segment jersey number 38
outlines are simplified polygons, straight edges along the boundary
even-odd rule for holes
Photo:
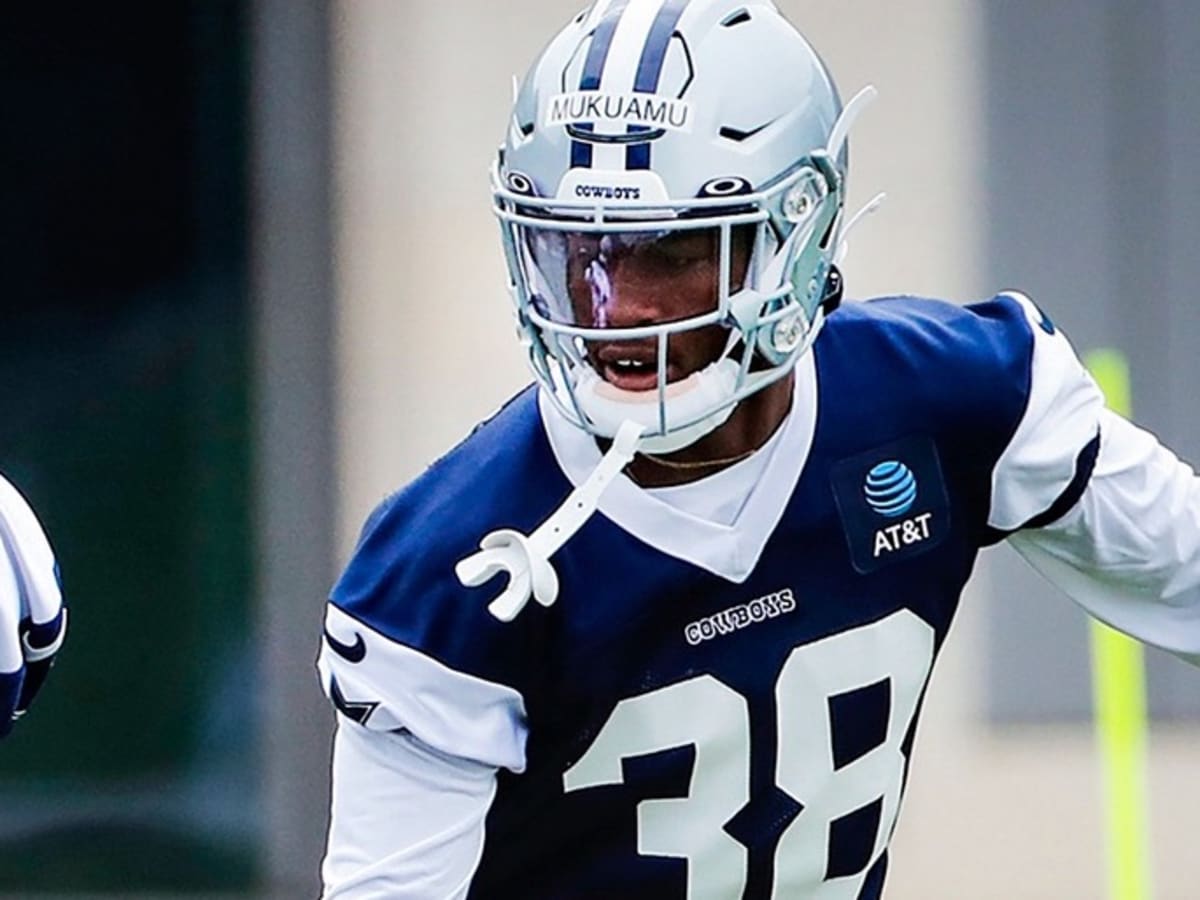
[[[803,807],[778,840],[772,898],[806,897],[816,900],[855,900],[870,868],[886,847],[897,815],[905,768],[902,747],[933,662],[934,630],[909,610],[901,610],[882,620],[794,648],[782,666],[775,688],[777,719],[775,786]],[[566,792],[623,782],[621,760],[691,746],[696,754],[689,792],[686,797],[642,800],[637,807],[638,854],[682,858],[687,861],[687,900],[726,900],[741,897],[747,878],[748,850],[723,828],[749,801],[751,748],[748,703],[742,695],[712,675],[701,675],[619,702],[586,753],[563,775]],[[849,762],[835,765],[831,700],[880,682],[891,686],[888,719],[883,742]],[[835,821],[876,801],[882,806],[870,859],[859,871],[828,878],[827,865],[831,826]]]

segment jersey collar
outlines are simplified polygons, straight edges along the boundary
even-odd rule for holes
[[[682,510],[644,490],[625,475],[619,475],[600,498],[597,511],[632,536],[661,551],[735,583],[743,583],[755,567],[768,540],[781,519],[809,455],[815,431],[818,394],[814,355],[810,350],[797,363],[792,409],[782,426],[779,443],[765,451],[771,453],[761,476],[734,522],[728,525],[711,522]],[[574,487],[582,484],[603,457],[592,436],[570,423],[539,390],[538,402],[541,419],[557,463]]]

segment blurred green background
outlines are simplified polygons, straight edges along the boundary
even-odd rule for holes
[[[0,464],[41,515],[60,559],[73,625],[49,688],[0,752],[0,893],[99,891],[238,891],[254,887],[258,863],[255,678],[253,661],[246,181],[247,16],[242,4],[220,0],[147,4],[15,5],[0,14],[0,203],[0,260],[5,304],[0,353]]]

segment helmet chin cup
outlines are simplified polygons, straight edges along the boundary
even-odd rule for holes
[[[657,390],[634,392],[620,390],[607,383],[588,365],[578,368],[574,396],[580,412],[587,417],[589,430],[601,437],[614,437],[625,422],[633,422],[641,426],[644,433],[640,446],[650,452],[665,453],[684,448],[721,426],[731,415],[735,404],[732,400],[738,379],[739,365],[726,356],[661,392]],[[664,419],[671,426],[668,432],[655,434]]]

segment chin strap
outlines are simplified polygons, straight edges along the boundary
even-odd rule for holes
[[[559,589],[558,576],[548,559],[581,528],[594,512],[604,491],[636,455],[645,426],[626,420],[619,428],[610,448],[596,468],[582,484],[575,488],[554,513],[528,536],[511,529],[502,529],[488,533],[480,543],[480,550],[455,564],[455,574],[465,587],[477,587],[503,571],[510,577],[506,588],[487,608],[499,621],[510,622],[523,610],[531,596],[545,608],[555,603]]]

